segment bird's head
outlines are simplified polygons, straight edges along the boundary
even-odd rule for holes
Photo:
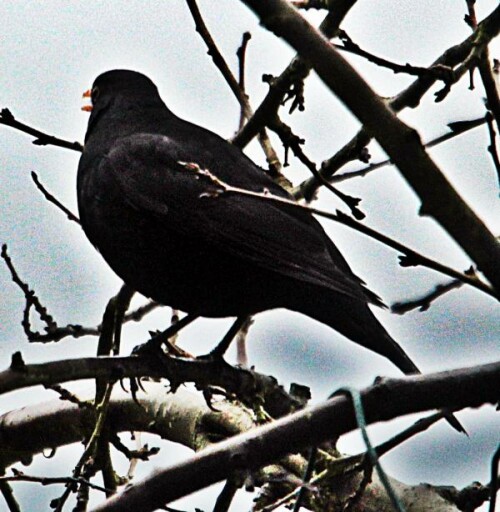
[[[95,80],[91,88],[84,93],[83,97],[91,99],[91,105],[82,106],[82,110],[92,112],[104,107],[117,98],[127,98],[133,101],[139,101],[152,98],[159,98],[157,87],[148,77],[138,72],[129,70],[112,70],[101,74]]]
[[[83,98],[89,98],[91,103],[82,107],[83,110],[91,113],[87,132],[87,139],[91,130],[96,124],[98,120],[106,111],[108,119],[119,116],[123,121],[127,118],[129,113],[133,112],[139,114],[144,108],[162,105],[165,108],[154,83],[146,76],[138,72],[129,70],[112,70],[103,73],[96,78],[91,88],[83,94]]]

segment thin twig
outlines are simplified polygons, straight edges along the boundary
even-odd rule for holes
[[[7,252],[7,244],[2,244],[1,256],[4,260],[11,275],[13,281],[24,293],[26,304],[23,315],[22,326],[29,340],[32,341],[33,336],[46,336],[31,331],[31,327],[29,319],[29,314],[31,307],[34,307],[40,318],[46,325],[45,330],[49,333],[57,329],[58,327],[52,316],[48,314],[47,310],[40,302],[34,291],[30,289],[28,285],[21,280],[16,270],[10,257]]]
[[[500,132],[500,96],[495,77],[495,62],[492,69],[490,61],[488,45],[485,45],[479,59],[478,68],[485,91],[487,108],[492,113],[496,120],[497,128]],[[465,20],[472,30],[477,30],[478,25],[475,10],[475,0],[466,0],[468,11],[468,15],[465,16]]]
[[[486,117],[482,117],[474,120],[453,122],[448,124],[450,131],[424,144],[427,149],[431,148],[447,141],[472,129],[482,125],[486,122]],[[367,166],[357,170],[335,175],[328,179],[328,183],[336,183],[357,177],[363,177],[372,172],[385,166],[392,165],[391,159],[386,159],[379,162],[371,164]]]
[[[238,84],[240,89],[243,93],[248,100],[245,90],[246,87],[245,82],[245,70],[246,52],[248,44],[251,38],[250,32],[244,32],[242,38],[242,42],[236,53],[238,58],[239,66],[239,75]],[[246,118],[244,106],[241,105],[239,128],[241,130]]]
[[[73,479],[79,479],[85,470],[85,466],[92,460],[94,459],[99,439],[105,426],[105,421],[107,413],[107,407],[112,394],[113,384],[109,383],[108,384],[101,401],[96,407],[96,412],[97,416],[93,431],[83,453],[75,467],[72,475]],[[67,483],[66,488],[62,495],[57,500],[57,505],[55,508],[55,512],[61,512],[64,505],[69,496],[74,490],[74,485]]]
[[[78,396],[57,384],[49,384],[44,386],[45,388],[56,392],[59,396],[60,400],[67,401],[71,403],[76,404],[78,407],[83,408],[93,409],[93,405],[87,401],[82,401]]]
[[[276,116],[268,125],[271,130],[278,134],[285,148],[285,152],[291,149],[296,157],[302,162],[318,181],[322,182],[325,187],[343,201],[349,208],[353,216],[359,220],[365,218],[365,214],[357,207],[361,199],[347,195],[326,181],[317,169],[316,164],[306,156],[301,146],[305,141],[292,132],[291,128],[284,123]],[[287,156],[285,156],[285,167],[287,164]]]
[[[253,113],[247,96],[241,88],[222,55],[209,32],[204,22],[196,2],[196,0],[186,0],[195,23],[196,29],[202,38],[208,48],[208,52],[215,64],[228,84],[231,90],[240,104],[242,110],[246,118],[252,117]],[[274,173],[279,174],[281,167],[279,160],[263,127],[258,132],[259,141],[265,154],[271,169]]]
[[[436,285],[434,289],[420,298],[403,302],[397,302],[390,306],[390,312],[401,315],[418,308],[420,312],[427,311],[431,305],[432,302],[443,295],[454,289],[460,288],[464,283],[456,279],[455,279],[447,283]]]
[[[299,488],[296,501],[294,505],[293,512],[299,512],[305,500],[308,485],[312,480],[313,475],[316,463],[316,459],[318,454],[318,447],[313,445],[310,449],[306,470],[303,479],[303,484]]]
[[[116,449],[124,455],[128,460],[136,459],[144,461],[148,461],[150,457],[155,455],[159,453],[160,449],[158,447],[148,448],[145,444],[145,446],[137,450],[131,450],[122,443],[118,435],[116,434],[111,436],[110,441]]]
[[[77,142],[70,142],[45,133],[29,126],[16,120],[14,116],[9,109],[5,108],[0,111],[0,123],[28,134],[36,138],[35,139],[32,144],[39,145],[52,145],[80,152],[83,150],[83,146]]]
[[[493,122],[493,116],[489,111],[486,115],[486,119],[490,138],[490,143],[487,149],[491,156],[496,170],[498,182],[500,187],[500,161],[496,145],[496,135]]]
[[[443,80],[445,82],[445,86],[434,94],[436,103],[444,100],[451,90],[452,86],[456,83],[467,73],[471,73],[479,64],[483,53],[489,41],[482,36],[481,32],[474,32],[474,40],[470,52],[460,65],[454,69],[443,67],[440,68],[444,71]]]
[[[7,245],[4,244],[0,255],[4,260],[11,274],[13,282],[23,291],[26,301],[26,306],[23,312],[23,317],[22,326],[27,337],[30,342],[38,342],[43,343],[52,342],[56,342],[68,336],[79,338],[85,336],[97,336],[101,334],[102,330],[102,323],[95,327],[86,327],[76,324],[69,324],[63,327],[59,327],[53,317],[47,313],[47,308],[41,305],[40,301],[33,290],[31,290],[27,284],[22,281],[10,257],[7,252]],[[148,303],[124,315],[123,320],[124,323],[132,321],[137,322],[141,320],[148,314],[163,305],[153,301],[149,301]],[[29,317],[32,306],[34,307],[42,321],[46,323],[45,334],[32,330]]]
[[[99,485],[93,484],[93,483],[82,478],[67,477],[40,477],[31,475],[27,475],[20,471],[13,469],[14,475],[10,476],[0,476],[0,482],[19,482],[17,481],[39,483],[44,486],[58,484],[76,484],[88,486],[88,487],[102,492],[106,492],[105,488]]]
[[[52,203],[62,211],[66,215],[69,220],[80,224],[79,218],[74,214],[50,193],[47,190],[41,183],[36,172],[32,170],[31,175],[34,182],[37,187],[42,193],[47,200]]]
[[[400,257],[400,266],[414,266],[421,265],[450,276],[472,286],[498,299],[495,290],[475,277],[471,277],[424,256],[423,255],[361,223],[356,221],[347,215],[337,210],[336,213],[331,213],[281,197],[275,196],[267,192],[259,193],[231,186],[221,180],[205,169],[200,169],[195,163],[185,164],[186,168],[207,179],[218,188],[205,196],[208,199],[214,199],[223,194],[235,194],[242,195],[265,201],[269,201],[294,207],[345,225],[377,240],[405,255]]]
[[[396,74],[399,73],[403,73],[416,76],[431,76],[437,79],[443,80],[444,76],[442,70],[438,68],[433,68],[421,67],[408,64],[403,65],[395,63],[375,55],[363,49],[351,39],[347,33],[343,30],[339,30],[339,37],[343,44],[342,45],[334,44],[335,47],[340,50],[349,52],[364,58],[369,61],[381,67],[387,68],[391,70]]]

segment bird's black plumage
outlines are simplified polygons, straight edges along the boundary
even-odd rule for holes
[[[114,271],[131,287],[154,300],[190,313],[211,317],[240,316],[280,307],[301,312],[332,327],[353,341],[388,358],[405,373],[419,372],[416,366],[370,311],[368,303],[381,305],[380,301],[351,270],[341,254],[316,220],[306,212],[283,205],[239,195],[208,196],[214,185],[190,170],[186,163],[205,169],[229,185],[259,192],[266,190],[281,197],[291,197],[238,149],[213,133],[176,117],[163,103],[154,84],[144,75],[132,71],[116,70],[102,74],[95,80],[92,91],[93,106],[78,171],[78,200],[80,216],[84,231]]]

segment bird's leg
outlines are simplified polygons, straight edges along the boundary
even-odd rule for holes
[[[151,351],[155,351],[159,349],[163,343],[167,344],[169,339],[189,324],[193,322],[199,315],[188,314],[176,322],[175,322],[165,330],[153,336],[149,341],[144,344],[134,348],[133,353],[135,355],[140,355]]]
[[[235,337],[241,328],[248,320],[249,316],[239,316],[236,320],[231,327],[219,344],[205,357],[216,358],[222,358],[225,353],[229,347],[232,341]]]
[[[158,353],[164,354],[161,348],[162,344],[170,345],[169,339],[177,333],[183,328],[198,318],[198,315],[188,314],[186,316],[169,326],[166,330],[152,336],[150,340],[145,343],[135,347],[132,352],[132,355],[147,357],[148,356],[158,356]],[[130,378],[130,390],[134,401],[138,404],[137,396],[137,392],[140,388],[144,391],[139,378]]]
[[[237,356],[236,361],[239,366],[243,368],[248,368],[248,358],[246,340],[250,327],[253,323],[253,319],[250,315],[247,320],[240,330],[237,334],[236,338],[236,342]]]

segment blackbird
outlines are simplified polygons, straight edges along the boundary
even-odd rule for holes
[[[290,206],[236,194],[215,194],[216,185],[195,170],[201,168],[231,186],[291,199],[290,195],[237,148],[210,131],[180,119],[165,106],[154,83],[141,73],[126,70],[114,70],[103,73],[95,80],[90,93],[92,105],[83,153],[79,162],[77,185],[79,212],[82,226],[89,239],[120,278],[133,289],[156,301],[194,315],[209,317],[240,317],[275,308],[285,308],[305,314],[335,329],[351,340],[387,358],[406,374],[419,373],[417,367],[371,312],[367,304],[382,306],[380,299],[353,273],[342,255],[313,216]]]

